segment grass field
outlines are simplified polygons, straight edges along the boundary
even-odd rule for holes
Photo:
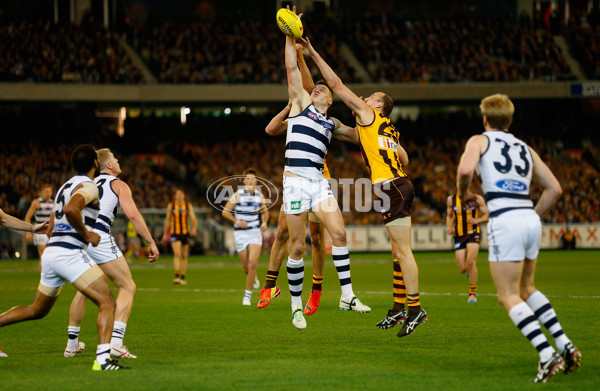
[[[467,304],[468,281],[456,268],[452,253],[417,253],[422,303],[430,319],[407,338],[396,338],[398,327],[388,330],[377,329],[375,325],[386,313],[391,304],[392,266],[388,254],[352,254],[352,273],[354,289],[359,298],[374,309],[368,315],[338,311],[339,283],[330,258],[325,271],[324,291],[319,312],[307,318],[308,329],[300,331],[293,328],[285,270],[279,280],[283,292],[266,310],[255,309],[258,293],[254,294],[252,308],[242,307],[244,275],[235,257],[194,257],[188,274],[189,286],[173,286],[169,255],[163,257],[154,266],[139,260],[131,266],[138,288],[133,313],[128,325],[125,343],[139,359],[126,361],[134,370],[109,373],[91,372],[98,337],[95,326],[96,308],[89,302],[80,337],[88,346],[80,356],[68,359],[62,357],[67,338],[68,307],[75,291],[71,286],[66,286],[52,312],[44,319],[0,328],[0,345],[10,358],[0,358],[0,385],[7,390],[354,390],[529,390],[600,390],[600,349],[598,323],[600,319],[600,251],[541,252],[537,275],[537,287],[549,297],[566,332],[583,352],[582,368],[573,374],[555,376],[545,386],[527,382],[536,374],[537,354],[498,304],[484,252],[479,257],[480,279],[477,304]],[[39,280],[36,261],[0,261],[0,313],[12,306],[30,304]],[[261,258],[258,275],[262,283],[266,273],[267,259]],[[307,261],[304,302],[310,288],[309,277],[312,271]]]

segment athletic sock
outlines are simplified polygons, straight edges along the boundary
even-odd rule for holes
[[[421,308],[420,303],[419,292],[412,294],[407,294],[408,316],[413,316],[417,315],[420,311]]]
[[[105,343],[107,344],[101,344],[97,346],[96,359],[99,364],[104,365],[107,359],[110,359],[110,352],[111,348],[109,343]]]
[[[70,326],[68,326],[68,339],[67,348],[71,350],[74,350],[78,348],[79,343],[78,338],[80,331],[80,327]]]
[[[183,274],[181,274],[180,277],[181,280],[185,280],[186,276]]]
[[[350,262],[349,253],[347,247],[338,247],[332,246],[332,251],[333,261],[337,271],[341,287],[342,295],[343,298],[351,298],[355,296],[352,287],[351,277],[350,270]]]
[[[177,270],[175,273],[175,278],[179,278],[179,273]]]
[[[312,290],[315,290],[322,291],[322,288],[323,276],[318,276],[314,274],[313,275],[313,281]]]
[[[546,296],[541,291],[535,291],[527,300],[527,302],[533,311],[539,322],[545,326],[552,335],[556,343],[558,350],[562,352],[564,349],[565,345],[571,342],[564,332],[559,322],[555,311]]]
[[[476,295],[477,291],[477,285],[475,284],[470,284],[469,287],[469,295]]]
[[[524,301],[512,307],[509,311],[509,315],[515,325],[519,328],[522,333],[530,342],[538,352],[540,357],[540,362],[545,362],[551,359],[554,350],[548,342],[540,327],[540,325],[534,314],[533,310]]]
[[[406,287],[404,281],[403,274],[398,260],[394,259],[393,265],[394,267],[393,290],[393,294],[394,304],[392,310],[395,312],[399,312],[405,309],[406,295]]]
[[[245,290],[244,295],[245,298],[247,298],[251,299],[252,295],[253,292],[250,290]]]
[[[112,336],[111,341],[111,346],[118,348],[120,348],[123,346],[123,342],[124,336],[126,330],[127,324],[123,322],[118,321],[114,321]]]
[[[294,260],[288,257],[287,266],[287,271],[289,288],[291,296],[291,301],[292,309],[296,307],[302,308],[302,301],[301,297],[303,285],[304,271],[304,266],[303,257],[299,260]]]
[[[264,287],[268,289],[273,288],[276,286],[276,281],[278,277],[279,271],[268,270],[266,278],[265,286]]]

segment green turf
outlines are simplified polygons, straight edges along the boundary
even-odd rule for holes
[[[283,294],[264,310],[256,310],[257,293],[250,308],[242,307],[244,276],[236,259],[229,257],[194,257],[188,273],[189,286],[173,286],[169,256],[163,256],[154,267],[138,260],[131,266],[138,292],[124,342],[139,359],[126,361],[134,369],[126,372],[99,373],[91,371],[97,340],[95,325],[96,308],[89,302],[80,337],[89,346],[79,357],[68,359],[61,357],[67,338],[68,307],[75,290],[70,286],[66,287],[52,312],[44,319],[0,328],[0,345],[10,358],[0,358],[0,385],[7,390],[417,390],[551,390],[600,390],[600,345],[598,341],[600,314],[600,251],[541,252],[536,285],[549,296],[565,330],[583,352],[583,367],[575,374],[555,376],[544,386],[528,383],[536,371],[537,353],[515,327],[497,301],[486,261],[487,253],[480,254],[480,276],[478,304],[467,304],[467,279],[457,271],[452,253],[417,253],[422,303],[431,318],[407,338],[396,338],[398,327],[381,331],[374,326],[386,313],[391,303],[392,265],[388,254],[353,254],[352,274],[355,293],[374,310],[368,314],[341,312],[337,307],[340,291],[335,270],[328,259],[321,307],[315,315],[307,317],[308,328],[300,332],[291,323],[290,298],[283,269],[279,282]],[[39,279],[36,261],[2,261],[0,265],[0,311],[32,302]],[[259,275],[262,281],[266,273],[266,258],[260,258]],[[311,268],[307,266],[305,276],[311,276]],[[304,301],[309,287],[306,277]]]

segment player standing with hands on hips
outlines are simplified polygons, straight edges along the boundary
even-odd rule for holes
[[[574,371],[580,367],[581,353],[566,335],[558,321],[556,313],[546,296],[534,287],[535,272],[542,234],[540,217],[546,213],[563,193],[561,187],[555,176],[535,151],[524,142],[508,132],[513,119],[514,105],[506,95],[496,94],[484,98],[480,104],[485,132],[471,137],[467,142],[458,167],[457,181],[458,195],[463,204],[473,204],[477,197],[467,191],[476,169],[480,175],[489,213],[488,232],[490,270],[498,292],[498,299],[514,323],[537,350],[540,358],[537,375],[532,381],[543,382],[564,369],[566,374]],[[530,200],[530,188],[532,180],[538,182],[544,189],[536,205]],[[560,354],[551,346],[539,327],[541,322],[552,335]]]

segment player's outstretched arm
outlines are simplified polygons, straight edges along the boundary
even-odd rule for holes
[[[301,76],[303,88],[309,94],[311,94],[314,87],[314,83],[309,69],[304,58],[302,46],[301,44],[296,43],[296,47],[297,59],[298,66]]]
[[[111,183],[112,188],[119,198],[119,202],[123,211],[132,224],[137,233],[148,243],[148,248],[149,262],[153,262],[156,261],[159,255],[159,251],[143,217],[139,211],[133,199],[131,190],[127,184],[120,180],[116,180]]]
[[[373,111],[364,101],[345,86],[341,80],[313,47],[308,38],[300,38],[305,53],[311,57],[319,69],[323,77],[329,86],[334,92],[354,113],[359,124],[368,124],[372,122],[375,115]]]
[[[0,226],[2,226],[10,229],[23,231],[33,233],[31,232],[40,233],[45,233],[48,226],[48,223],[34,225],[21,220],[10,215],[6,213],[0,209]]]
[[[562,189],[560,183],[546,164],[545,164],[534,149],[530,148],[533,160],[533,179],[541,185],[544,189],[535,207],[535,211],[541,216],[548,212],[548,211],[559,198],[562,194]]]
[[[342,123],[337,119],[332,117],[335,124],[335,128],[333,133],[333,137],[341,141],[352,143],[358,145],[360,141],[356,128],[352,128]]]
[[[281,135],[287,131],[287,121],[284,120],[288,115],[291,109],[292,105],[291,100],[290,100],[284,109],[279,113],[273,117],[265,129],[266,133],[271,136]]]
[[[300,113],[307,106],[311,103],[310,96],[303,88],[301,75],[298,67],[295,40],[287,36],[286,35],[285,57],[288,85],[288,90],[289,98],[292,104],[290,115],[294,116]]]

